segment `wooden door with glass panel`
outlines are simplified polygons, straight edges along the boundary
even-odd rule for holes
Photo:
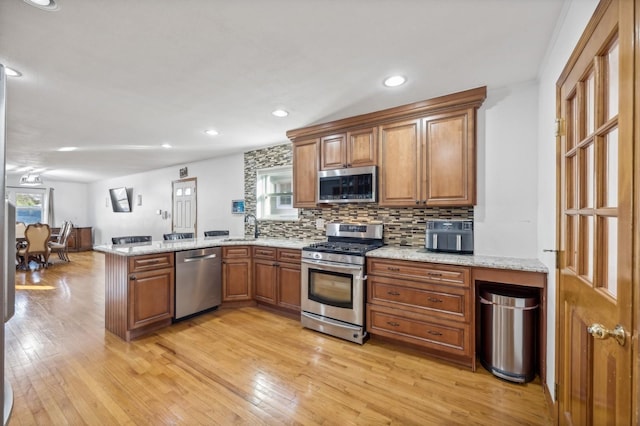
[[[559,203],[558,215],[560,252],[558,294],[558,412],[560,424],[591,425],[626,425],[632,423],[632,346],[628,332],[632,326],[632,249],[633,237],[631,233],[633,193],[631,184],[633,176],[633,58],[632,33],[634,0],[601,1],[558,82],[558,109],[560,114],[559,177],[558,183]]]

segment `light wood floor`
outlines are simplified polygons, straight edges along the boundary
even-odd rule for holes
[[[10,425],[72,425],[251,424],[346,425],[350,424],[483,425],[552,424],[539,381],[521,385],[501,381],[480,368],[476,373],[429,358],[418,352],[373,339],[361,346],[301,328],[298,321],[258,308],[223,309],[174,325],[151,336],[127,343],[104,330],[104,259],[102,253],[70,253],[72,263],[58,263],[46,270],[17,273],[16,315],[6,326],[6,373],[12,384],[15,400]]]

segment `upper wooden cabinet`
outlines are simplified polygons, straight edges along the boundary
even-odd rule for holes
[[[377,127],[371,127],[333,135],[325,136],[320,139],[320,169],[324,170],[354,167],[372,166],[377,165]]]
[[[420,199],[428,205],[433,206],[475,205],[476,200],[476,153],[474,117],[476,111],[472,108],[436,115],[424,119],[422,124],[424,145],[424,190]]]
[[[462,110],[433,115],[425,118],[392,123],[380,126],[380,148],[381,154],[379,180],[380,195],[379,202],[380,206],[422,207],[427,206],[473,206],[476,200],[475,163],[476,158],[474,120],[475,109],[469,108]]]
[[[416,119],[387,124],[380,126],[380,154],[381,152],[379,175],[379,205],[384,206],[388,205],[395,206],[414,206],[419,203],[420,193],[421,150],[420,137],[420,120]]]
[[[379,165],[379,205],[383,207],[470,206],[476,203],[476,112],[486,97],[486,86],[371,113],[288,131],[287,135],[294,144],[294,207],[316,207],[317,170],[374,165]],[[319,167],[314,171],[304,170],[315,162]]]
[[[319,155],[319,139],[314,139],[304,140],[295,142],[293,146],[293,204],[295,208],[312,207],[316,207],[317,203],[317,178]]]

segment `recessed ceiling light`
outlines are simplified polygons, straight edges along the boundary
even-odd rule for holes
[[[396,87],[401,85],[405,83],[407,80],[404,76],[396,75],[395,76],[391,76],[385,79],[383,84],[387,87]]]
[[[213,129],[208,129],[210,130],[205,130],[204,134],[205,133],[210,136],[215,136],[219,134],[219,132]]]
[[[5,68],[5,74],[10,77],[18,77],[22,76],[22,73],[12,68],[6,67]]]
[[[289,115],[289,113],[285,110],[281,109],[277,109],[272,112],[272,116],[273,115],[277,117],[285,117]]]
[[[69,146],[67,147],[62,147],[57,150],[60,152],[67,152],[74,151],[78,148],[77,147]]]
[[[163,143],[161,146],[166,149],[168,149],[172,147],[169,143]]]
[[[49,11],[55,11],[59,9],[59,5],[57,4],[55,0],[23,0],[24,2],[37,8]]]

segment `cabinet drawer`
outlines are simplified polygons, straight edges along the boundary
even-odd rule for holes
[[[266,247],[253,247],[253,257],[256,258],[275,260],[276,258],[276,248]]]
[[[370,275],[381,275],[395,277],[407,277],[415,280],[469,287],[470,268],[445,265],[438,265],[429,263],[387,260],[383,259],[371,258],[368,261],[368,268],[367,270]]]
[[[470,326],[466,324],[450,323],[445,321],[431,322],[430,318],[389,308],[368,305],[367,310],[368,324],[367,328],[370,333],[393,338],[410,343],[460,356],[470,356],[471,345],[470,340]]]
[[[368,303],[381,304],[391,307],[429,314],[440,317],[457,321],[467,321],[470,310],[469,290],[461,288],[416,282],[405,281],[400,284],[395,280],[383,277],[369,276],[368,286]]]
[[[137,256],[129,258],[129,273],[165,268],[169,267],[173,269],[174,263],[174,252],[164,253]]]
[[[279,249],[277,251],[277,261],[282,262],[299,263],[301,260],[301,250]]]
[[[250,247],[248,246],[227,246],[223,248],[223,258],[245,258],[251,256]]]

